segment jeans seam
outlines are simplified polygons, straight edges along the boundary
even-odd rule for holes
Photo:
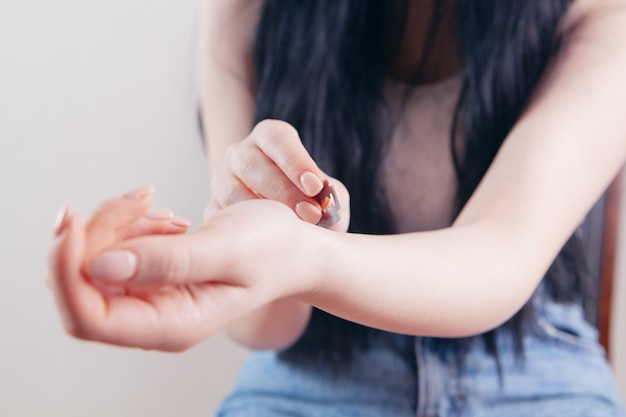
[[[581,350],[594,354],[601,354],[602,350],[594,344],[576,336],[567,333],[560,330],[546,319],[542,317],[537,317],[537,323],[544,334],[544,338],[548,339],[556,345],[563,346],[570,349]]]

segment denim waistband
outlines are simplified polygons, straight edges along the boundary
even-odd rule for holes
[[[475,338],[460,362],[453,348],[448,348],[437,339],[388,334],[374,340],[370,349],[359,354],[346,369],[338,373],[321,363],[286,363],[274,352],[253,352],[242,371],[236,389],[224,402],[217,415],[221,417],[256,416],[322,416],[326,417],[365,416],[463,416],[467,417],[578,416],[626,416],[611,370],[606,361],[603,349],[599,346],[595,329],[585,321],[582,309],[575,304],[560,304],[538,297],[533,329],[524,338],[524,354],[521,358],[514,353],[512,338],[504,330],[497,333],[499,352],[498,361],[486,351],[481,338]]]

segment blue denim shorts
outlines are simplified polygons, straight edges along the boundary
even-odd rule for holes
[[[502,332],[498,333],[500,376],[495,358],[487,353],[480,338],[476,338],[465,357],[464,365],[460,365],[452,351],[442,350],[436,339],[389,334],[374,341],[370,349],[357,355],[350,367],[338,375],[320,363],[313,366],[299,366],[281,361],[275,351],[253,353],[243,368],[236,389],[223,403],[216,416],[223,417],[358,417],[460,416],[471,417],[617,417],[626,417],[612,372],[606,361],[604,350],[598,345],[596,329],[584,320],[582,308],[574,304],[560,304],[544,300],[537,307],[535,329],[524,337],[525,354],[522,359],[514,354],[512,339]]]

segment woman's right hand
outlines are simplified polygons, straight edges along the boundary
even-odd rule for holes
[[[320,202],[315,198],[322,190],[325,179],[335,188],[340,203],[339,216],[341,221],[329,228],[336,231],[347,231],[350,219],[349,194],[346,188],[340,181],[329,177],[321,171],[305,149],[295,128],[285,122],[277,120],[265,120],[258,123],[249,135],[242,141],[229,146],[224,157],[222,165],[212,181],[211,190],[212,199],[205,213],[205,217],[220,209],[241,201],[261,198],[280,202],[291,208],[300,219],[312,224],[317,224],[322,216]]]

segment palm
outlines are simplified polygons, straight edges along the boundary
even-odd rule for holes
[[[119,337],[118,344],[135,346],[147,349],[155,349],[169,351],[183,350],[199,342],[214,333],[226,324],[230,318],[241,314],[238,307],[248,303],[246,290],[232,285],[217,283],[201,283],[197,284],[177,285],[157,290],[128,290],[126,296],[102,297],[99,322],[106,323],[110,330],[111,334],[115,333]]]
[[[170,351],[184,350],[209,336],[233,320],[284,294],[276,294],[295,273],[285,268],[283,262],[273,263],[275,248],[268,242],[289,241],[297,224],[303,224],[282,204],[261,201],[243,203],[215,213],[207,224],[196,232],[186,235],[168,233],[153,227],[137,227],[137,218],[147,211],[150,201],[130,202],[121,198],[105,204],[84,228],[77,217],[71,220],[66,236],[53,253],[53,285],[68,331],[76,337],[119,345]],[[94,256],[103,251],[130,245],[142,260],[148,259],[143,272],[151,269],[149,281],[134,278],[132,282],[105,287],[105,291],[89,277],[89,265]],[[187,248],[196,258],[194,269],[164,265],[163,260],[174,259],[172,253],[181,253],[180,248]],[[144,257],[147,249],[154,253]],[[248,258],[242,259],[242,254],[251,254]],[[263,286],[271,285],[273,293]],[[262,275],[259,270],[271,271]]]

